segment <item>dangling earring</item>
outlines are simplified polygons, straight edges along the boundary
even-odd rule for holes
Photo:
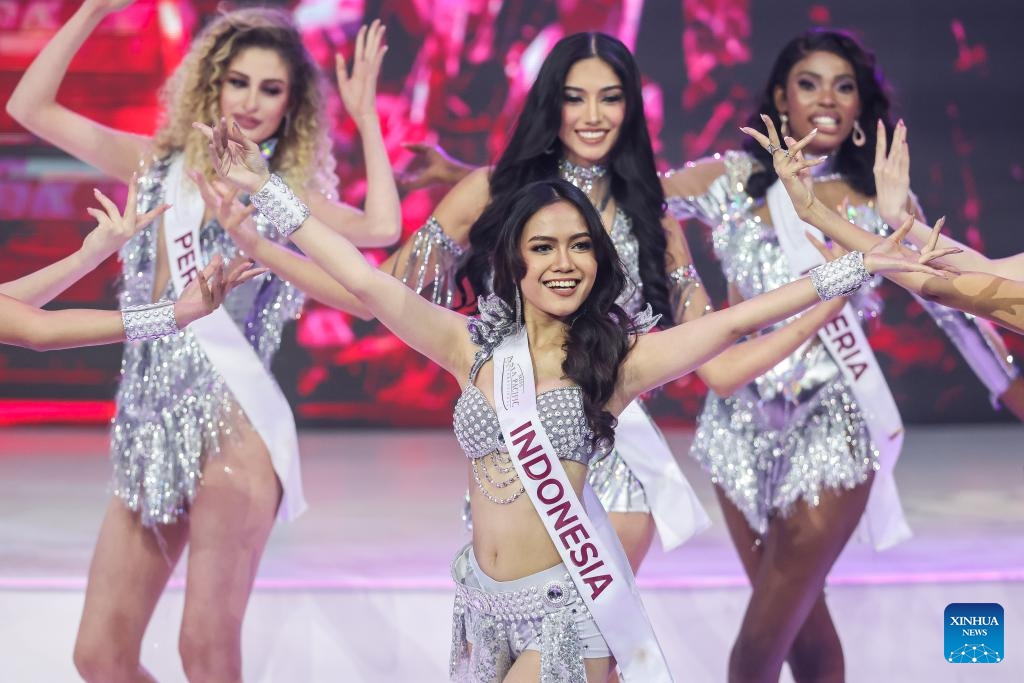
[[[854,145],[858,147],[862,147],[867,143],[866,135],[859,122],[859,120],[855,120],[853,131],[851,138]]]
[[[779,132],[782,137],[785,137],[789,135],[788,121],[789,119],[788,114],[780,112],[779,116],[780,122],[780,128]]]
[[[516,334],[520,333],[522,329],[522,304],[521,297],[518,285],[515,285],[515,316]]]

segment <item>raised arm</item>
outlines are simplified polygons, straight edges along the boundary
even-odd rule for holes
[[[345,204],[338,203],[318,194],[309,197],[309,207],[312,214],[360,247],[384,247],[392,245],[401,235],[401,216],[399,196],[395,184],[391,182],[367,186],[363,213]],[[383,43],[385,28],[377,19],[368,27],[363,25],[357,34],[353,69],[350,76],[344,57],[338,52],[335,60],[336,74],[340,96],[360,135],[365,139],[368,128],[379,128],[376,107],[376,88],[380,65],[387,48]],[[381,169],[371,169],[370,164],[380,164],[382,160],[365,157],[367,175],[378,175]],[[390,173],[390,162],[385,154],[383,161]],[[365,58],[368,48],[373,51],[369,61]]]
[[[774,290],[675,327],[669,330],[640,337],[624,363],[613,407],[620,408],[640,394],[690,372],[743,337],[784,320],[804,310],[822,298],[851,293],[872,275],[909,271],[942,278],[944,273],[918,260],[918,255],[912,252],[910,257],[900,254],[893,255],[890,247],[904,237],[897,231],[884,240],[883,244],[865,254],[850,254],[812,270],[812,275],[795,281]]]
[[[252,194],[253,203],[267,214],[284,233],[291,232],[291,239],[340,284],[361,300],[368,310],[405,342],[462,380],[466,375],[474,352],[466,330],[466,317],[426,301],[396,279],[371,266],[352,243],[305,210],[300,210],[298,201],[277,176],[272,177],[256,145],[236,126],[231,131],[223,120],[216,130],[200,124],[196,126],[210,139],[215,168],[221,176]],[[367,121],[361,128],[368,184],[388,183],[395,188],[380,127]],[[353,70],[379,67],[379,34],[372,29],[366,34],[361,30],[357,43]]]
[[[321,303],[346,312],[368,321],[374,317],[357,297],[351,293],[319,266],[307,257],[259,234],[251,218],[254,209],[243,205],[237,198],[238,190],[219,180],[209,181],[197,172],[189,172],[190,177],[199,189],[205,203],[213,212],[222,228],[228,233],[242,252]]]
[[[131,4],[131,0],[86,0],[43,49],[25,72],[7,102],[6,109],[10,116],[28,130],[71,155],[124,182],[128,181],[149,145],[149,138],[109,128],[72,111],[57,102],[56,95],[72,58],[95,28],[107,15]]]
[[[232,288],[267,271],[251,268],[251,262],[239,259],[226,266],[219,255],[186,288],[178,300],[117,311],[108,311],[84,309],[44,310],[10,297],[0,295],[0,343],[42,351],[115,343],[127,340],[150,339],[173,333],[216,309]]]
[[[816,305],[799,318],[769,333],[736,343],[696,368],[695,372],[710,389],[720,396],[728,396],[766,372],[793,353],[824,324],[841,310],[843,303],[842,298]],[[685,239],[677,222],[667,218],[665,225],[673,303],[676,321],[682,323],[699,319],[711,311],[711,303],[706,291],[692,267],[692,261]]]
[[[932,237],[932,227],[925,223],[919,211],[915,211],[909,196],[910,169],[910,158],[906,127],[902,120],[897,123],[890,150],[886,151],[886,135],[884,127],[879,123],[874,169],[879,213],[885,221],[895,228],[910,220],[915,220],[907,238],[918,247],[928,243]],[[1018,279],[1024,276],[1024,253],[1000,259],[991,259],[974,249],[946,235],[941,235],[936,243],[937,248],[959,248],[960,252],[947,256],[946,261],[961,270],[990,273],[1007,279]]]
[[[813,187],[806,170],[820,161],[806,161],[800,151],[814,135],[814,131],[800,142],[787,137],[787,148],[781,148],[778,136],[771,121],[765,117],[768,136],[748,128],[742,130],[773,151],[774,165],[796,209],[798,216],[847,248],[859,250],[873,250],[880,255],[911,260],[916,254],[901,245],[901,240],[913,228],[910,219],[886,240],[856,227],[822,204],[814,194]],[[1024,282],[990,273],[971,272],[959,274],[954,277],[934,277],[935,272],[884,272],[885,277],[931,301],[985,318],[1018,332],[1024,331]],[[928,262],[959,252],[957,247],[939,247],[939,221],[921,250],[919,261]]]
[[[133,177],[129,184],[129,190],[123,217],[111,200],[98,190],[94,189],[94,193],[104,210],[91,207],[86,209],[97,221],[97,226],[87,235],[80,248],[70,255],[50,265],[12,281],[0,284],[0,294],[36,307],[45,305],[117,251],[133,236],[170,207],[163,205],[140,216],[136,216],[136,184]]]
[[[225,214],[222,225],[235,225],[229,231],[242,250],[283,278],[289,281],[318,301],[366,320],[372,319],[374,315],[354,295],[310,259],[259,235],[248,221],[230,223],[228,216],[240,209],[240,205],[230,199],[231,191],[194,175],[193,179],[199,186],[208,205]],[[434,213],[445,227],[443,241],[450,240],[459,250],[468,243],[469,228],[486,203],[487,187],[486,168],[455,188],[442,201]],[[427,249],[428,254],[420,263],[416,246],[421,237],[418,233],[404,244],[379,266],[381,270],[401,278],[419,292],[424,287],[416,282],[418,272],[454,269],[449,263],[441,264],[439,249]],[[376,74],[364,71],[358,62],[350,78],[343,59],[339,59],[337,71],[339,86],[348,108],[360,114],[356,122],[377,128],[375,114],[369,106],[374,100],[372,89],[367,95],[368,85],[375,82]],[[368,185],[367,211],[360,219],[365,222],[382,222],[388,225],[387,231],[400,228],[400,217],[393,183],[387,183],[388,188],[373,184]],[[311,213],[323,222],[334,227],[329,217],[310,205]],[[350,229],[338,231],[359,246],[366,246],[365,240],[355,239]],[[349,229],[354,226],[349,215],[337,219],[349,222]],[[384,206],[380,211],[373,210],[371,205]],[[364,40],[363,49],[370,44]]]
[[[258,234],[250,224],[243,222],[237,224],[237,229],[229,230],[234,240],[244,252],[318,301],[365,320],[373,319],[373,315],[359,299],[310,259]],[[454,270],[453,264],[441,263],[442,259],[457,258],[448,254],[439,254],[436,245],[424,249],[420,242],[429,238],[421,232],[415,234],[378,265],[379,269],[399,279],[418,293],[423,293],[428,286],[441,286],[433,282],[427,282],[436,271]],[[472,222],[482,209],[480,198],[487,197],[488,184],[485,169],[476,172],[450,191],[440,203],[434,213],[439,225],[455,225],[457,230],[454,238],[444,226],[444,236],[435,239],[449,241],[459,250],[468,246],[468,235]],[[212,206],[220,206],[233,193],[216,190],[222,194],[215,198],[212,190],[203,195],[212,197],[206,201]],[[433,292],[435,301],[445,298]],[[421,271],[424,275],[422,283],[419,277]]]

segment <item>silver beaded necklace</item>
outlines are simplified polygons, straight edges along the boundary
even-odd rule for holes
[[[576,164],[563,157],[558,164],[559,173],[561,178],[569,182],[585,193],[589,197],[595,181],[607,176],[607,167],[602,165],[584,166]]]

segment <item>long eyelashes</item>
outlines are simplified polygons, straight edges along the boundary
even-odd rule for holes
[[[583,252],[592,250],[592,243],[589,241],[580,241],[582,242],[577,242],[570,245],[570,249]],[[542,254],[550,253],[554,249],[550,245],[542,244],[531,246],[530,250],[535,253]]]
[[[852,94],[857,91],[855,83],[850,82],[844,82],[835,87],[839,93],[846,94]],[[797,83],[798,88],[806,92],[810,92],[818,88],[817,84],[808,80],[799,80]]]
[[[236,78],[231,78],[226,81],[235,89],[246,89],[249,85],[248,81]],[[261,92],[272,97],[280,96],[285,91],[281,88],[271,86],[267,87],[261,88]]]
[[[622,94],[617,94],[615,95],[609,95],[602,97],[600,101],[607,104],[614,104],[623,102],[625,98]],[[584,102],[584,98],[575,95],[563,94],[563,102],[576,104]]]

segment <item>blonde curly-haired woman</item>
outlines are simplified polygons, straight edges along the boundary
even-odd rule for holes
[[[269,368],[284,325],[298,314],[304,296],[291,284],[268,273],[233,290],[221,310],[179,335],[126,345],[112,438],[113,490],[92,561],[74,656],[77,669],[87,681],[152,681],[140,662],[141,641],[158,599],[186,544],[190,547],[179,651],[189,681],[241,681],[241,624],[258,565],[275,518],[292,518],[304,509],[294,421]],[[103,18],[131,3],[124,0],[87,0],[41,51],[12,94],[6,109],[20,124],[64,151],[125,182],[141,167],[138,188],[139,214],[167,202],[172,209],[122,247],[122,307],[175,297],[214,255],[236,256],[238,249],[221,225],[242,209],[235,201],[207,207],[194,182],[215,177],[201,135],[190,127],[194,119],[227,120],[260,143],[273,168],[302,193],[312,213],[361,246],[385,246],[398,238],[398,206],[395,192],[367,196],[367,214],[333,201],[337,186],[317,71],[288,15],[269,9],[241,9],[216,18],[198,36],[161,93],[165,113],[153,138],[113,130],[59,105],[55,96],[72,57]],[[258,218],[256,230],[276,241],[283,241],[270,224]]]

